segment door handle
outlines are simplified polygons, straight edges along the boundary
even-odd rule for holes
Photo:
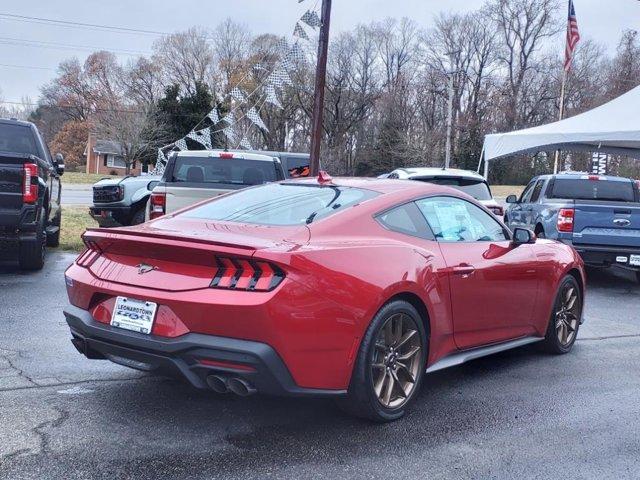
[[[456,275],[462,275],[463,277],[467,277],[474,273],[475,272],[475,268],[470,265],[462,264],[452,268],[452,273]]]

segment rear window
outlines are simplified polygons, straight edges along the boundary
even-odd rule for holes
[[[231,159],[222,159],[215,157],[193,157],[182,156],[176,157],[172,175],[170,181],[180,183],[201,183],[242,185],[251,186],[279,180],[275,162],[270,161],[252,160],[235,158]]]
[[[377,196],[376,192],[362,189],[343,187],[273,183],[264,186],[242,190],[219,198],[184,213],[185,217],[209,220],[280,226],[288,226],[309,224]]]
[[[471,179],[439,177],[424,177],[422,178],[416,178],[413,180],[417,180],[438,185],[449,186],[465,193],[471,196],[477,200],[490,200],[492,197],[488,186],[485,181]]]
[[[0,124],[0,151],[32,155],[39,156],[33,134],[30,128],[22,125]]]
[[[635,202],[635,195],[632,182],[599,180],[577,179],[562,179],[556,178],[554,182],[552,191],[550,197],[555,198],[587,200],[601,200],[610,201]]]

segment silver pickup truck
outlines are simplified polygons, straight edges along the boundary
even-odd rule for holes
[[[235,190],[293,177],[308,176],[309,155],[292,153],[232,151],[210,150],[212,151],[184,151],[172,154],[169,158],[163,177],[153,190],[150,198],[147,219],[153,219],[207,199],[212,198]]]

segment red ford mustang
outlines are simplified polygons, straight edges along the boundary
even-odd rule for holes
[[[64,310],[76,348],[90,359],[106,359],[130,367],[182,376],[195,387],[246,395],[253,393],[336,397],[349,412],[379,421],[398,419],[418,392],[424,374],[493,353],[539,341],[554,353],[567,353],[574,344],[582,316],[585,279],[582,261],[571,247],[548,240],[537,240],[528,230],[516,229],[514,234],[472,198],[456,190],[420,182],[368,179],[332,179],[286,181],[238,191],[135,227],[110,230],[92,229],[83,235],[87,249],[65,273],[70,305]]]

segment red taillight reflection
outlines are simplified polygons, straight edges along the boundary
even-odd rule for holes
[[[565,208],[559,210],[558,214],[557,223],[557,228],[559,232],[573,232],[574,224],[574,219],[575,213],[574,209],[563,209]]]
[[[254,291],[270,291],[277,287],[285,277],[284,272],[276,266],[263,261],[257,261],[242,259],[233,259],[225,257],[216,257],[218,269],[214,278],[211,284],[211,288],[217,288],[241,290]]]

